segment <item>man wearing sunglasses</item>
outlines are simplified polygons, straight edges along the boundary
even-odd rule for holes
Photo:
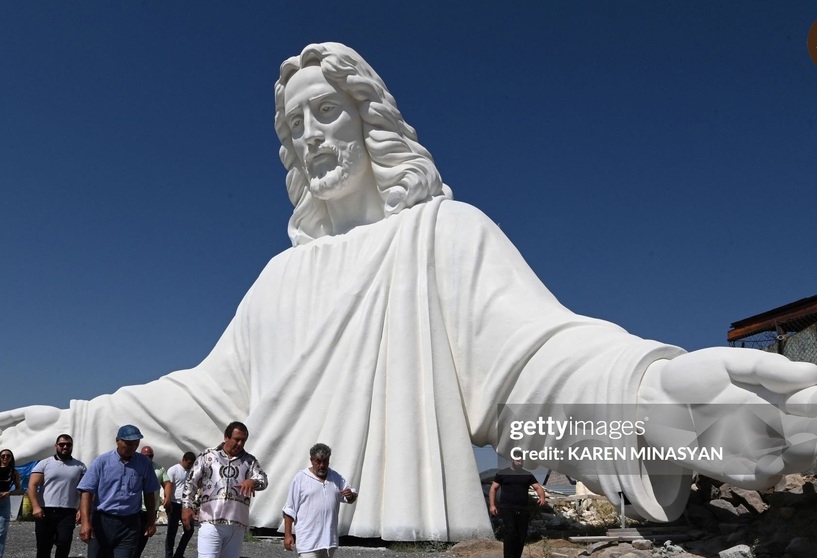
[[[70,552],[75,525],[78,520],[79,495],[77,485],[87,469],[84,463],[72,457],[73,439],[69,434],[62,434],[56,439],[54,456],[39,461],[33,470],[28,485],[28,496],[32,506],[33,515],[36,521],[35,528],[37,551],[36,558],[50,558],[52,547],[56,546],[55,558],[67,558]]]

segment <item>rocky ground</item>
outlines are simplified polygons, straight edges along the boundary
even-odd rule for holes
[[[765,558],[817,558],[817,481],[814,476],[788,475],[775,488],[764,491],[752,491],[702,478],[695,485],[684,515],[671,530],[664,525],[665,532],[680,534],[676,540],[654,541],[643,540],[630,543],[599,542],[577,549],[562,542],[555,546],[553,526],[569,531],[584,530],[589,534],[606,534],[608,529],[618,527],[618,516],[608,502],[596,503],[587,500],[578,510],[572,505],[555,509],[552,517],[545,517],[538,531],[548,536],[536,545],[529,545],[530,558],[591,556],[595,558],[643,558],[665,556],[680,558],[739,558],[744,557]],[[630,523],[626,527],[650,529],[651,525]]]
[[[687,558],[817,558],[817,482],[813,476],[789,475],[775,489],[759,492],[746,490],[703,479],[695,487],[684,517],[669,532],[684,535],[685,540],[615,542],[605,541],[589,544],[570,543],[569,537],[579,535],[604,535],[608,528],[619,527],[619,518],[607,501],[587,500],[578,508],[572,503],[557,504],[533,522],[531,537],[523,558],[647,558],[660,557]],[[386,543],[375,541],[349,539],[335,554],[335,558],[502,558],[502,543],[494,540],[473,540],[451,545],[435,543]],[[11,558],[35,557],[33,522],[12,522],[4,556]],[[295,558],[294,554],[285,551],[280,538],[257,535],[247,537],[242,553],[242,558]],[[163,525],[149,543],[143,556],[147,558],[163,558],[164,529]],[[71,557],[86,556],[85,545],[76,538]],[[195,556],[196,541],[195,536],[188,547],[187,557]],[[628,527],[649,527],[648,525],[628,524]]]

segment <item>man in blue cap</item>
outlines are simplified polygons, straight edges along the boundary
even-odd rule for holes
[[[135,425],[125,425],[119,428],[116,438],[116,449],[102,454],[93,461],[77,488],[81,492],[80,513],[81,517],[80,538],[88,544],[88,558],[131,558],[142,534],[140,515],[143,494],[149,520],[143,534],[149,537],[155,533],[155,492],[160,488],[150,460],[136,451],[143,436]]]

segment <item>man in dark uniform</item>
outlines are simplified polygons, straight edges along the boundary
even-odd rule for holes
[[[528,489],[532,486],[538,495],[538,504],[541,508],[546,503],[544,491],[532,473],[523,468],[523,461],[514,459],[510,468],[503,469],[497,472],[489,492],[489,501],[490,513],[494,516],[501,515],[504,528],[504,558],[520,558],[523,551],[530,519]],[[498,510],[496,503],[497,489],[502,488],[500,505]]]

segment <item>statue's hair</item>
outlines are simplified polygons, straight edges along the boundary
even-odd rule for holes
[[[384,82],[365,60],[355,50],[338,43],[321,43],[307,46],[299,56],[289,58],[281,65],[280,76],[275,85],[275,128],[282,145],[279,152],[280,158],[287,171],[286,184],[289,197],[295,208],[287,228],[293,246],[307,243],[319,237],[333,233],[325,201],[313,197],[307,187],[308,182],[294,149],[290,131],[284,113],[286,85],[297,71],[308,66],[319,66],[326,80],[350,96],[355,102],[362,120],[366,147],[370,157],[379,193],[384,203],[384,214],[388,216],[440,195],[452,197],[451,189],[444,184],[429,152],[418,142],[415,130],[406,123]]]

